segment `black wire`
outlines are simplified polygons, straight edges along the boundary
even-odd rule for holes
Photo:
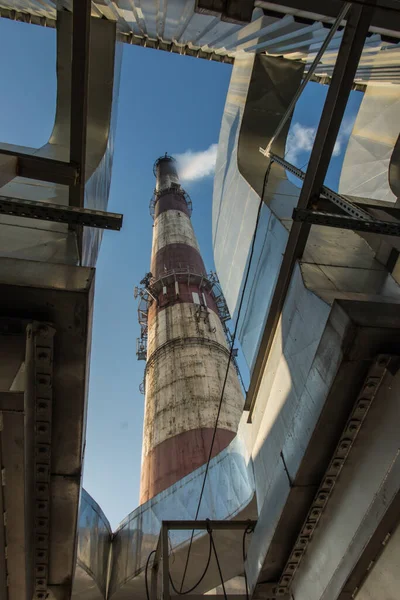
[[[152,555],[156,553],[156,550],[154,550],[150,552],[147,559],[145,569],[145,580],[146,594],[147,600],[150,600],[150,598],[148,586],[148,568],[150,560],[152,556]]]
[[[201,576],[197,582],[196,584],[195,584],[189,589],[183,592],[177,589],[172,579],[171,575],[169,575],[169,579],[172,587],[175,593],[179,595],[185,595],[191,593],[194,589],[198,587],[203,580],[208,570],[210,564],[212,551],[212,546],[211,535],[210,537],[209,552],[207,562],[204,570]]]
[[[222,572],[219,561],[215,545],[212,534],[212,532],[210,529],[209,533],[213,548],[217,565],[220,577],[224,595],[225,600],[228,600],[225,588]]]
[[[245,563],[247,556],[245,544],[246,539],[246,535],[253,532],[253,525],[249,524],[245,530],[244,531],[242,541],[242,548],[243,562],[244,574],[246,593],[246,600],[249,600],[249,595],[248,582],[247,575],[245,567]]]
[[[253,234],[248,263],[243,288],[241,294],[237,317],[231,343],[229,357],[218,408],[209,454],[204,475],[203,481],[196,513],[194,520],[197,520],[199,513],[208,473],[218,426],[219,419],[223,401],[226,384],[233,353],[233,349],[237,333],[243,303],[250,272],[254,251],[256,238],[264,197],[264,191],[271,167],[273,161],[271,160],[266,170],[264,178],[262,192],[258,208],[255,226]],[[192,530],[186,562],[180,588],[181,594],[188,566],[194,535],[194,530]]]

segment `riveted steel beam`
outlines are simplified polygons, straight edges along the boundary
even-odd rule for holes
[[[373,218],[370,214],[343,196],[323,185],[321,188],[321,197],[327,199],[342,210],[350,215],[350,216],[365,220],[372,220]],[[305,172],[291,164],[283,158],[271,153],[269,156],[274,162],[276,162],[282,166],[288,171],[303,181],[304,181],[306,174]]]
[[[27,375],[27,387],[25,397],[25,495],[27,520],[26,527],[26,545],[27,549],[26,562],[27,591],[29,597],[35,600],[44,600],[48,597],[50,540],[51,478],[52,423],[53,401],[53,353],[55,329],[46,323],[35,322],[27,327],[26,371]]]
[[[55,204],[28,200],[24,200],[8,197],[0,196],[0,214],[4,214],[21,217],[69,224],[70,225],[78,225],[96,228],[112,230],[120,230],[122,226],[123,216],[120,214],[75,207],[71,206],[62,206]]]
[[[297,208],[306,209],[320,194],[340,127],[371,20],[373,12],[371,7],[358,6],[353,5],[347,21],[337,58],[331,82],[327,95],[300,195]],[[274,337],[296,262],[303,254],[311,227],[309,223],[294,222],[292,225],[263,333],[246,400],[245,409],[250,411],[249,420],[250,420],[264,370],[266,366]]]
[[[321,225],[346,229],[350,229],[354,231],[360,231],[385,235],[400,236],[400,222],[386,221],[375,219],[368,220],[368,221],[347,215],[342,215],[319,211],[303,209],[294,209],[293,214],[293,220],[296,222]]]
[[[361,389],[332,456],[327,469],[324,474],[304,522],[301,527],[296,540],[272,598],[276,599],[288,593],[295,575],[310,543],[319,521],[328,503],[338,478],[348,459],[354,444],[361,430],[372,404],[376,397],[393,357],[389,355],[378,355],[368,372],[367,376]]]

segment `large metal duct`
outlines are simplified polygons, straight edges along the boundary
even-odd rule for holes
[[[85,208],[106,210],[111,177],[113,150],[113,139],[116,123],[117,98],[119,89],[119,75],[122,52],[121,46],[116,43],[116,27],[114,22],[91,18],[90,61],[88,88],[87,132],[85,171]],[[74,265],[80,263],[91,267],[95,264],[102,234],[100,229],[84,228],[82,244],[82,257],[79,256],[76,232],[65,224],[0,215],[0,256],[7,256]],[[0,156],[2,151],[69,162],[70,158],[72,25],[72,14],[66,11],[59,11],[57,18],[57,97],[55,123],[49,141],[39,149],[0,143]],[[69,186],[37,179],[33,181],[23,177],[13,175],[1,188],[1,195],[68,206],[69,202]]]
[[[73,600],[102,600],[106,598],[117,600],[129,600],[133,597],[142,600],[146,599],[145,582],[145,565],[150,552],[155,549],[163,520],[194,519],[206,467],[201,467],[139,507],[126,517],[112,536],[109,570],[104,570],[110,537],[107,521],[96,503],[84,492],[81,505],[77,563],[74,582]],[[236,437],[227,448],[211,460],[199,518],[224,519],[253,519],[257,517],[252,466],[248,459],[245,444]],[[242,536],[240,532],[216,532],[215,539],[224,576],[228,580],[243,573]],[[190,532],[180,531],[171,535],[171,575],[176,583],[180,582],[186,561]],[[197,532],[193,542],[192,555],[186,577],[184,589],[192,585],[199,577],[204,567],[208,550],[208,541],[204,533]],[[214,589],[220,582],[217,566],[213,560],[206,577],[195,593],[202,593]],[[108,593],[104,594],[104,581],[109,578]]]

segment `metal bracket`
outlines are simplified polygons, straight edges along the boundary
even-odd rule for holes
[[[378,219],[365,220],[361,218],[318,211],[303,209],[295,209],[293,211],[293,220],[296,222],[305,222],[311,224],[325,225],[327,226],[379,234],[395,236],[400,236],[400,222],[378,220]]]
[[[367,212],[360,208],[344,197],[329,188],[325,186],[322,186],[321,191],[321,195],[327,199],[354,218],[369,221],[374,221],[374,218]],[[279,164],[288,171],[303,181],[304,181],[306,173],[293,165],[284,159],[276,155],[271,153],[270,156],[271,161],[273,161]]]
[[[62,206],[55,204],[0,196],[0,214],[4,214],[13,216],[64,223],[71,225],[80,225],[89,227],[113,230],[120,230],[122,226],[123,215],[117,213],[113,213],[69,206]]]

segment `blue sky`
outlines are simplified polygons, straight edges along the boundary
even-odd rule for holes
[[[206,150],[217,141],[231,70],[231,66],[136,47],[124,46],[115,151],[109,210],[125,214],[122,232],[105,232],[97,267],[84,486],[100,505],[114,528],[138,503],[144,397],[138,392],[145,364],[136,360],[135,347],[139,330],[133,290],[149,268],[152,228],[148,205],[155,184],[152,168],[155,159],[166,151],[172,154]],[[7,92],[0,95],[0,128],[2,141],[36,147],[46,142],[51,131],[55,109],[55,30],[0,19],[0,50],[3,57],[2,80],[7,82]],[[310,83],[298,105],[293,121],[299,127],[293,129],[292,147],[296,149],[295,162],[301,167],[306,162],[313,133],[327,88]],[[212,177],[184,184],[193,201],[193,222],[207,268],[213,268],[211,230]],[[346,118],[347,128],[341,135],[341,146],[333,160],[327,183],[336,188],[351,121],[358,110],[361,93],[352,93]]]

